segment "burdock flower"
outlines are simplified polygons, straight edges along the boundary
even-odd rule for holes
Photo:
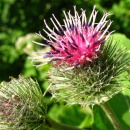
[[[65,71],[59,71],[59,69],[65,70],[66,66],[67,65],[63,65],[59,67],[52,67],[49,71],[49,80],[51,84],[48,90],[52,93],[53,98],[54,98],[58,101],[64,101],[69,105],[75,104],[79,104],[84,107],[87,105],[93,105],[97,104],[99,105],[104,103],[114,96],[128,87],[125,81],[128,80],[124,77],[127,77],[127,71],[126,67],[130,61],[130,57],[128,53],[124,47],[119,47],[119,42],[114,41],[111,37],[102,47],[101,49],[103,54],[98,56],[98,58],[94,59],[93,62],[83,64],[76,68]]]
[[[34,61],[39,62],[43,62],[38,66],[55,61],[55,66],[51,67],[48,73],[49,73],[50,87],[49,85],[48,91],[52,93],[53,98],[55,98],[59,101],[64,101],[70,105],[75,104],[79,104],[83,106],[90,105],[100,104],[106,102],[116,94],[123,90],[126,86],[121,82],[125,79],[123,75],[126,71],[125,66],[129,64],[130,58],[127,53],[126,49],[119,47],[119,43],[112,39],[114,38],[109,38],[110,34],[114,31],[110,32],[108,30],[113,22],[106,19],[110,14],[105,12],[101,19],[97,24],[96,20],[97,12],[94,7],[89,19],[87,21],[85,10],[84,12],[83,8],[80,16],[76,10],[76,8],[74,5],[74,16],[70,15],[70,10],[68,13],[64,12],[65,17],[64,21],[64,25],[60,24],[54,15],[51,19],[54,26],[54,30],[50,29],[45,20],[44,21],[46,28],[47,29],[43,31],[49,36],[46,39],[41,33],[37,34],[44,39],[48,43],[46,44],[34,42],[43,46],[50,46],[50,51],[43,54],[42,51],[40,56],[33,58]],[[45,60],[45,58],[49,58],[49,60]],[[66,71],[59,71],[61,70],[68,70]]]
[[[103,16],[99,22],[97,24],[96,19],[98,11],[95,10],[95,5],[89,19],[87,19],[85,10],[81,9],[82,11],[80,15],[77,13],[75,5],[74,8],[74,15],[75,16],[71,15],[70,11],[66,13],[67,12],[63,11],[65,18],[63,21],[65,25],[61,25],[53,13],[53,18],[50,18],[54,26],[53,30],[48,26],[45,20],[44,21],[45,27],[46,25],[46,31],[44,28],[43,30],[48,36],[46,39],[41,33],[37,34],[44,39],[47,43],[47,44],[40,43],[36,42],[35,43],[40,45],[43,46],[50,46],[50,51],[45,53],[40,53],[40,56],[36,57],[33,58],[33,61],[39,62],[43,62],[39,65],[35,65],[38,67],[51,62],[56,61],[56,66],[59,66],[63,64],[67,64],[67,66],[71,66],[70,67],[66,69],[71,69],[77,67],[77,66],[85,63],[86,62],[90,62],[94,59],[98,57],[96,56],[101,53],[100,50],[101,45],[105,43],[105,42],[109,37],[112,32],[109,32],[108,30],[112,22],[113,21],[107,20],[107,17],[111,14],[104,12]],[[49,58],[49,60],[45,60],[45,58]]]

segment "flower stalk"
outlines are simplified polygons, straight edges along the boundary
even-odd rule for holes
[[[103,110],[106,114],[113,126],[115,130],[122,130],[122,129],[118,120],[115,114],[112,109],[108,103],[109,102],[105,102],[105,103],[101,105],[101,106]]]

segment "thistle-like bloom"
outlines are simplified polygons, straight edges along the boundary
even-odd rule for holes
[[[97,57],[97,54],[100,54],[100,48],[103,43],[108,39],[110,35],[110,34],[114,31],[110,32],[108,30],[113,21],[107,20],[107,18],[110,14],[105,12],[98,24],[96,21],[96,19],[98,11],[95,10],[95,5],[89,19],[87,20],[86,14],[85,10],[81,9],[82,11],[81,15],[80,16],[76,10],[76,8],[74,5],[74,16],[71,15],[70,11],[67,13],[63,11],[65,18],[63,21],[65,25],[61,25],[55,16],[56,15],[52,15],[53,17],[54,18],[50,18],[54,26],[53,30],[48,26],[45,20],[44,21],[46,27],[46,31],[44,28],[43,30],[48,36],[48,38],[45,38],[41,33],[37,34],[44,39],[47,43],[47,44],[40,43],[36,42],[34,43],[44,46],[50,46],[50,51],[45,53],[41,53],[41,56],[40,56],[33,58],[33,61],[40,62],[42,62],[42,64],[36,66],[41,66],[48,63],[55,61],[56,61],[56,65],[60,66],[61,65],[65,63],[66,64],[71,68],[75,68],[77,66],[85,63],[86,62],[90,62]],[[45,60],[44,58],[49,58],[49,60]]]

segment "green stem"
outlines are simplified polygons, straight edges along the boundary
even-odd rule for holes
[[[104,111],[108,117],[114,127],[115,130],[122,130],[122,129],[118,120],[116,116],[108,103],[107,102],[101,105],[101,106]]]
[[[57,130],[84,130],[86,129],[82,129],[71,126],[60,123],[57,122],[49,117],[46,117],[46,125],[51,128],[53,128]]]

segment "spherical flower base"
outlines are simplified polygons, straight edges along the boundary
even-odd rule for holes
[[[122,82],[123,78],[125,81],[125,79],[122,74],[125,70],[125,65],[127,65],[130,60],[127,53],[124,49],[120,49],[117,47],[117,43],[110,39],[102,49],[103,54],[101,55],[91,63],[88,63],[67,71],[58,71],[60,70],[64,70],[67,66],[68,65],[63,65],[57,68],[53,67],[50,69],[49,73],[51,85],[49,89],[53,96],[53,98],[55,98],[59,101],[65,101],[68,105],[75,104],[79,104],[83,106],[90,105],[100,104],[106,102],[116,94],[123,90],[125,88]]]

